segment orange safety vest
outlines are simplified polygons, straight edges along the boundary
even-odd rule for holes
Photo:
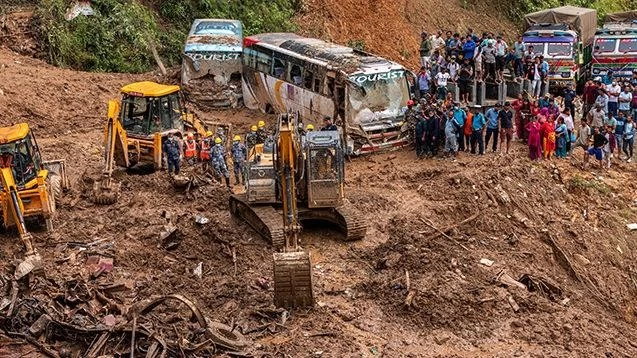
[[[185,157],[186,158],[196,158],[197,156],[196,142],[194,140],[190,140],[186,142]]]
[[[210,141],[208,140],[202,140],[201,143],[200,148],[201,146],[200,155],[200,159],[203,160],[210,160]]]

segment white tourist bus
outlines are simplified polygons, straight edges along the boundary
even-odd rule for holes
[[[325,116],[332,117],[344,135],[349,153],[361,154],[407,145],[409,139],[403,113],[410,98],[410,80],[413,84],[413,74],[397,63],[347,47],[290,33],[267,33],[244,38],[243,73],[243,89],[244,103],[248,108],[259,109],[267,113],[298,112],[304,122],[320,126]]]

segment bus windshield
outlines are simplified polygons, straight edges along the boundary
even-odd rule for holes
[[[550,57],[570,57],[572,53],[572,49],[573,45],[570,43],[548,43],[547,50],[547,56]]]
[[[203,21],[197,25],[194,31],[194,34],[199,35],[216,34],[220,35],[237,36],[241,36],[240,29],[232,23],[225,22]]]
[[[621,53],[632,53],[637,52],[637,38],[626,38],[620,40],[618,51]]]
[[[349,105],[353,112],[353,117],[356,122],[363,123],[385,118],[398,117],[401,113],[402,109],[406,104],[409,99],[409,89],[404,70],[397,70],[388,72],[369,74],[359,74],[350,76],[350,80],[354,85],[350,87]]]
[[[594,53],[611,53],[615,51],[616,39],[604,38],[600,38],[595,41]]]

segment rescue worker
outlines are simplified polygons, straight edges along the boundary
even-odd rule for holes
[[[184,157],[189,164],[192,165],[194,164],[198,156],[197,155],[197,143],[194,138],[194,136],[192,133],[188,133],[184,148]]]
[[[172,132],[169,132],[167,138],[162,145],[162,149],[163,153],[166,157],[168,173],[178,175],[180,171],[181,149],[181,144],[178,138],[176,138]]]
[[[245,138],[248,151],[250,151],[259,143],[258,132],[257,134],[258,128],[256,125],[252,125],[248,134],[246,134],[246,138]]]
[[[218,127],[216,131],[216,136],[220,138],[222,141],[222,143],[226,143],[226,136],[222,127]]]
[[[327,116],[325,116],[324,119],[324,125],[321,129],[321,131],[334,131],[338,130],[335,124],[333,124],[332,119],[331,117]]]
[[[225,159],[226,155],[224,146],[222,144],[222,139],[218,137],[215,140],[215,145],[211,149],[210,153],[212,167],[214,171],[215,175],[220,181],[223,176],[227,187],[230,187],[229,173],[227,167]]]
[[[305,129],[305,132],[301,137],[302,150],[306,148],[306,134],[314,131],[314,127],[312,124],[308,124]]]
[[[212,137],[213,133],[211,131],[207,131],[204,136],[204,137],[200,142],[200,149],[199,158],[202,162],[204,171],[207,171],[210,160],[210,150],[212,146]]]
[[[259,121],[257,127],[257,132],[256,130],[258,141],[258,143],[264,143],[267,138],[270,135],[265,127],[265,122],[263,121]]]
[[[235,185],[245,185],[245,163],[247,159],[247,149],[243,143],[241,143],[241,138],[239,135],[235,135],[233,139],[233,144],[231,150],[233,163],[233,167],[235,179]]]

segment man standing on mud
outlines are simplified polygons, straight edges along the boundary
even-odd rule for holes
[[[437,154],[437,136],[439,132],[439,121],[435,114],[433,109],[429,109],[426,117],[424,139],[424,143],[425,155],[433,157]]]
[[[513,132],[513,113],[510,106],[510,104],[508,101],[504,103],[504,109],[499,112],[498,117],[500,124],[500,142],[501,152],[504,148],[504,143],[506,140],[506,154],[508,154],[510,149],[510,143],[512,138]]]
[[[168,174],[173,174],[178,175],[180,171],[181,151],[182,146],[179,140],[174,136],[173,132],[169,132],[166,141],[163,142],[162,148],[163,152],[166,157]]]
[[[429,63],[430,55],[431,57],[432,44],[431,40],[428,35],[427,32],[422,32],[421,35],[420,55],[421,59],[421,66],[425,66]]]

